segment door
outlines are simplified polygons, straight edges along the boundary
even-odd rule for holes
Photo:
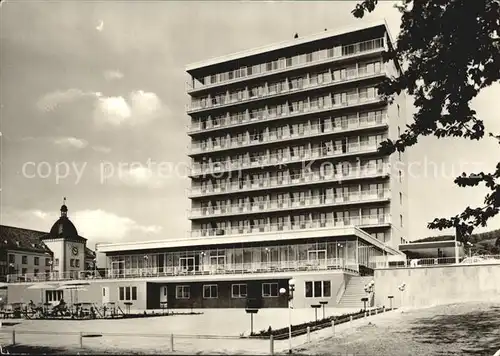
[[[109,287],[102,287],[102,304],[106,304],[110,302],[109,291]]]
[[[168,299],[167,286],[161,286],[160,289],[160,304],[167,303],[168,301]]]

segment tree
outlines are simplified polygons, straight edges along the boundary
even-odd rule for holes
[[[405,91],[414,98],[415,113],[412,122],[396,141],[387,140],[381,144],[380,151],[391,154],[397,151],[403,152],[407,148],[416,144],[419,137],[433,135],[438,138],[449,137],[461,137],[473,140],[479,140],[485,138],[485,129],[483,121],[470,106],[471,102],[483,89],[500,80],[500,0],[403,0],[396,6],[403,16],[399,34],[393,48],[383,54],[384,61],[396,60],[404,64],[403,74],[397,78],[388,78],[378,86],[379,93],[390,103],[397,94]],[[490,190],[485,197],[483,206],[473,208],[468,207],[461,213],[448,218],[437,218],[428,224],[428,228],[440,230],[455,227],[460,236],[469,237],[475,227],[486,226],[489,219],[499,213],[500,201],[500,162],[493,172],[463,173],[453,181],[461,187],[471,187],[483,183]],[[352,12],[355,17],[362,18],[366,12],[372,12],[376,7],[378,0],[365,0],[355,6]],[[489,137],[500,141],[500,136],[489,132]]]

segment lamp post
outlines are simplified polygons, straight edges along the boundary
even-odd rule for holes
[[[245,310],[247,314],[250,314],[251,326],[250,336],[254,335],[253,334],[253,315],[258,313],[258,309],[256,308],[246,308]]]
[[[293,353],[292,352],[292,324],[291,311],[293,308],[293,295],[295,288],[295,280],[291,278],[288,282],[289,287],[288,300],[289,325],[289,354]],[[281,295],[285,295],[287,291],[286,290],[285,288],[281,288],[279,291]]]
[[[322,305],[323,319],[325,319],[325,305],[329,304],[328,303],[328,301],[320,301],[319,304]]]

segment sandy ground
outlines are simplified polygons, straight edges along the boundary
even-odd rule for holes
[[[97,320],[80,322],[64,321],[24,321],[17,325],[2,327],[0,334],[1,345],[11,344],[12,329],[16,329],[16,342],[25,345],[51,348],[49,352],[53,354],[66,352],[101,353],[172,354],[170,334],[174,333],[174,354],[270,354],[270,340],[238,339],[239,335],[249,327],[249,316],[241,310],[232,309],[216,310],[211,309],[200,315],[168,316],[148,319],[110,320]],[[313,333],[292,338],[293,354],[324,355],[385,355],[390,356],[421,355],[425,356],[466,355],[492,356],[500,347],[500,304],[468,303],[413,310],[397,310],[324,329]],[[271,324],[275,328],[286,326],[288,322],[288,313],[286,309],[264,309],[254,319],[255,330],[265,329]],[[311,319],[311,310],[294,310],[294,324]],[[289,340],[273,342],[275,354],[288,352]],[[83,348],[79,348],[80,332],[104,332],[104,337],[83,338]],[[199,335],[226,336],[233,338],[210,339]],[[192,336],[181,338],[180,334]],[[345,310],[334,314],[344,314]],[[30,330],[34,334],[24,334]]]

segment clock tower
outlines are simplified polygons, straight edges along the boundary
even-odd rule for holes
[[[53,225],[49,233],[42,238],[45,244],[53,251],[54,255],[51,268],[53,273],[57,275],[61,278],[65,277],[78,278],[85,270],[85,252],[87,240],[78,234],[77,229],[68,217],[68,209],[66,205],[66,198],[64,198],[63,203],[60,209],[61,214],[59,219]]]

